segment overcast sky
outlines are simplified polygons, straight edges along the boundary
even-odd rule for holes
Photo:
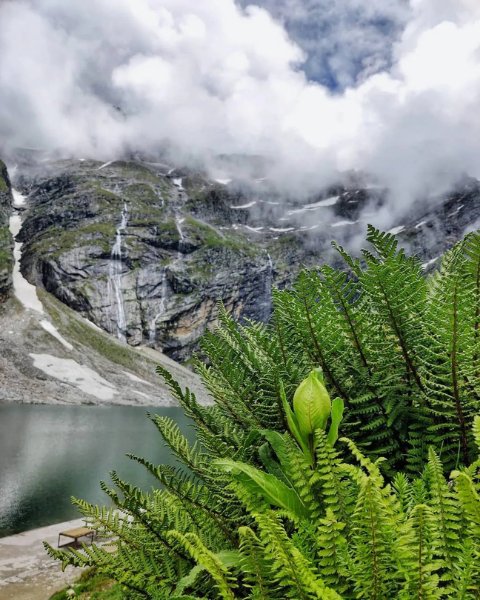
[[[173,143],[181,160],[227,152],[263,154],[273,161],[272,175],[282,185],[310,187],[330,182],[338,171],[357,169],[371,173],[394,191],[398,206],[405,207],[419,195],[444,189],[465,172],[480,177],[480,1],[472,0],[260,0],[256,5],[232,0],[34,0],[3,0],[0,4],[0,137],[4,145],[63,149],[65,153],[109,159],[119,155],[126,149],[153,150],[161,143]]]

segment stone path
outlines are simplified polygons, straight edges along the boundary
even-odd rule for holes
[[[0,539],[0,600],[47,600],[54,592],[77,579],[82,571],[69,567],[62,573],[60,563],[49,558],[43,547],[42,542],[46,541],[56,547],[59,531],[83,525],[83,520],[77,520],[53,525],[11,536]]]

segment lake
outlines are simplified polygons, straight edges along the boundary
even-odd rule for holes
[[[116,406],[100,407],[92,406],[1,405],[0,410],[0,537],[75,518],[79,516],[69,500],[72,495],[94,503],[108,504],[108,497],[99,489],[100,480],[109,481],[109,472],[115,470],[124,480],[148,490],[156,482],[142,466],[128,459],[124,454],[131,453],[147,458],[155,463],[174,464],[174,460],[154,425],[147,417],[147,408]],[[165,415],[174,419],[189,437],[193,437],[193,429],[180,408],[163,407],[156,409],[148,407],[148,412]]]

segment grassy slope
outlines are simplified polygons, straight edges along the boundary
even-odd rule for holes
[[[97,353],[111,361],[143,376],[154,373],[157,362],[153,361],[138,350],[118,341],[111,335],[92,327],[74,311],[59,301],[52,295],[38,288],[39,296],[45,308],[51,317],[55,325],[64,337],[76,345],[83,346],[86,352],[93,351]]]

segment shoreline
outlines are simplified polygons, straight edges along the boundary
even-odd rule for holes
[[[43,547],[43,540],[48,542],[56,548],[59,532],[66,529],[82,526],[84,521],[80,518],[59,523],[0,538],[0,600],[47,600],[55,592],[77,579],[81,573],[81,569],[69,567],[62,573],[60,562],[51,559],[46,553]]]

